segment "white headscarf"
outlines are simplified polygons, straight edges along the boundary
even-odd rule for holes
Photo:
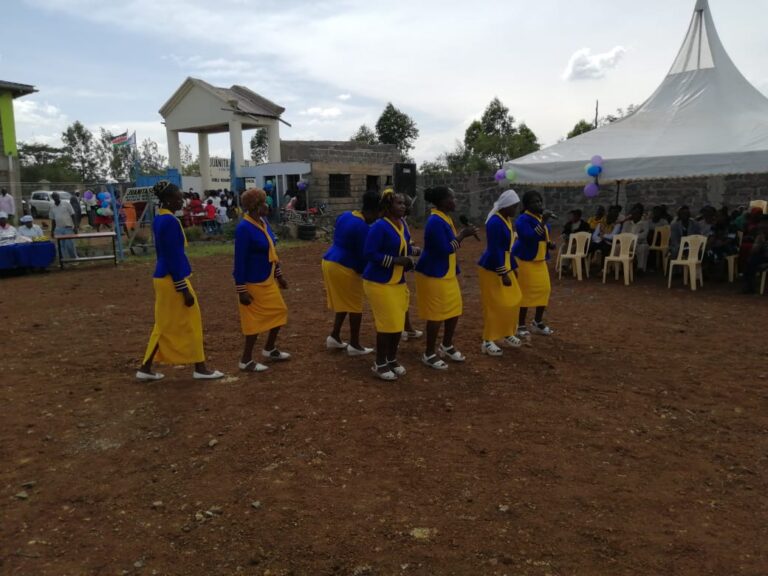
[[[501,194],[492,207],[486,218],[486,224],[496,212],[504,208],[518,204],[520,201],[519,197],[513,189],[509,189]]]

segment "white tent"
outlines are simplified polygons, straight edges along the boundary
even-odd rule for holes
[[[629,180],[768,172],[768,100],[741,74],[727,54],[717,34],[707,0],[697,0],[694,14],[684,43],[668,75],[653,95],[634,112],[621,120],[507,163],[504,167],[516,169],[518,183],[586,183],[585,166],[593,156],[600,155],[605,159],[603,180]]]

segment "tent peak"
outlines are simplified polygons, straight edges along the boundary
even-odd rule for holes
[[[708,0],[697,0],[697,2],[694,10],[695,12],[699,12],[710,9],[709,8],[708,3]]]

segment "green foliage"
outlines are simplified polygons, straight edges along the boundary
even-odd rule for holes
[[[255,132],[250,141],[251,160],[258,164],[267,162],[268,156],[268,132],[266,128],[258,128]]]
[[[120,181],[125,181],[130,179],[134,158],[134,151],[133,147],[129,145],[117,146],[112,146],[113,133],[100,127],[100,135],[98,140],[97,155],[99,159],[99,175],[103,178],[111,178]]]
[[[381,144],[388,144],[395,145],[400,151],[403,157],[407,159],[409,151],[413,148],[414,142],[419,137],[419,131],[415,123],[409,116],[393,106],[392,103],[388,103],[378,120],[375,127],[378,140]]]
[[[151,139],[147,138],[142,141],[138,151],[143,173],[149,175],[160,175],[165,173],[167,165],[167,159],[164,155],[160,154],[158,144]]]
[[[80,174],[71,168],[70,161],[63,148],[57,148],[46,144],[28,143],[21,142],[18,147],[20,163],[21,178],[22,182],[38,182],[43,179],[52,182],[75,182],[80,180]]]
[[[94,139],[93,135],[81,122],[77,121],[70,125],[62,135],[62,139],[66,155],[70,160],[70,167],[79,174],[81,181],[85,182],[97,180],[99,175],[99,166],[100,162],[98,150],[98,144]]]
[[[581,119],[568,134],[566,139],[570,139],[582,134],[589,132],[595,128],[594,124]]]
[[[467,150],[463,153],[467,160],[476,163],[480,160],[499,169],[506,161],[517,158],[538,150],[540,146],[534,132],[524,124],[516,125],[514,117],[510,114],[508,109],[498,98],[494,98],[484,112],[480,120],[473,121],[465,132],[464,146]]]
[[[193,156],[189,145],[183,145],[180,151],[181,153],[182,175],[189,176],[200,176],[199,157],[195,158]]]
[[[358,129],[352,136],[350,139],[351,141],[370,145],[378,144],[378,139],[375,132],[371,128],[364,124],[358,128]]]

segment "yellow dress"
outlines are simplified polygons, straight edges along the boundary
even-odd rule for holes
[[[539,242],[536,255],[532,261],[527,261],[517,258],[519,283],[522,296],[520,307],[527,308],[544,307],[548,306],[551,289],[550,275],[546,260],[547,250],[547,244],[549,240],[549,234],[547,228],[542,224],[546,234],[546,239]]]
[[[423,320],[430,321],[442,321],[456,317],[461,316],[463,312],[463,305],[460,287],[457,276],[456,253],[449,254],[448,270],[445,276],[439,278],[416,272],[416,293],[418,313]],[[437,216],[449,224],[456,237],[456,231],[454,225],[450,217],[438,210],[432,210],[432,214]]]
[[[405,317],[410,301],[410,294],[406,283],[400,283],[405,271],[402,266],[394,265],[390,280],[386,283],[375,282],[363,279],[363,289],[371,307],[377,332],[391,334],[403,332],[405,325]],[[400,237],[400,247],[399,252],[401,256],[407,254],[407,245],[403,231],[387,218],[383,219],[390,224]]]
[[[345,312],[350,313],[363,313],[363,281],[361,275],[352,269],[335,262],[322,260],[322,271],[327,299],[327,307],[337,313]]]
[[[246,336],[264,333],[274,328],[284,326],[287,322],[287,307],[274,275],[274,268],[278,260],[275,246],[264,225],[246,216],[246,219],[259,229],[267,238],[269,245],[269,256],[272,269],[267,279],[259,283],[247,283],[246,288],[252,299],[251,303],[247,306],[239,304],[239,309],[242,333]]]

